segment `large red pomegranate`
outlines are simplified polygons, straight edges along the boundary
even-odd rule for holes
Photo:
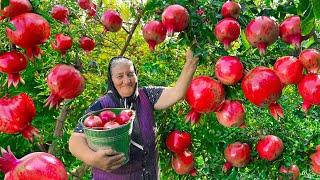
[[[33,101],[28,95],[24,93],[20,93],[19,95],[11,97],[2,97],[0,100],[0,132],[11,134],[21,133],[24,138],[30,141],[33,141],[33,135],[38,135],[38,130],[31,125],[31,123],[34,118],[36,114],[36,110]]]
[[[24,81],[23,79],[20,75],[20,72],[27,68],[27,61],[24,55],[21,53],[15,50],[13,51],[4,53],[0,55],[0,72],[5,73],[8,75],[8,81],[7,79],[8,87],[8,88],[12,85],[16,88],[19,82],[23,83],[24,85]]]
[[[191,135],[187,132],[180,132],[179,130],[175,130],[170,132],[166,139],[166,145],[169,150],[175,153],[180,153],[187,149],[190,146],[191,142]]]
[[[267,135],[259,140],[256,146],[256,149],[261,159],[266,159],[264,160],[272,161],[276,159],[282,152],[284,148],[283,142],[282,141],[279,137],[272,135]]]
[[[224,18],[231,18],[238,19],[238,18],[240,14],[241,8],[240,4],[231,0],[228,0],[228,1],[224,3],[221,9],[221,13]]]
[[[296,58],[292,56],[282,56],[284,57],[280,57],[275,63],[273,68],[275,72],[278,76],[281,82],[286,85],[291,84],[298,84],[301,79],[302,79],[303,75],[303,67],[299,60]]]
[[[239,58],[234,56],[222,56],[224,57],[220,57],[216,63],[215,68],[215,74],[218,80],[222,82],[223,84],[228,85],[233,85],[240,81],[243,75],[243,71],[244,69],[242,64]]]
[[[49,38],[50,34],[50,26],[48,22],[42,17],[39,15],[32,13],[25,13],[20,15],[19,15],[12,19],[11,22],[14,26],[17,29],[14,31],[8,28],[6,28],[6,32],[7,36],[12,43],[17,45],[25,49],[26,49],[26,53],[28,57],[28,58],[33,59],[34,56],[39,58],[41,51],[41,49],[37,46],[41,44],[42,44]]]
[[[316,148],[316,152],[310,155],[311,162],[310,163],[312,171],[317,174],[320,174],[320,146],[319,144]]]
[[[98,127],[102,127],[104,124],[100,117],[95,115],[91,115],[89,116],[85,119],[83,123],[86,126],[84,127],[93,128]]]
[[[307,70],[310,73],[317,73],[319,71],[320,65],[320,52],[318,50],[314,49],[304,49],[299,55],[299,60],[302,64]]]
[[[172,36],[174,32],[180,32],[184,30],[188,27],[189,23],[189,14],[186,8],[180,5],[176,4],[168,6],[163,12],[162,15],[162,22],[166,28],[168,36]]]
[[[89,9],[91,6],[91,0],[77,0],[77,2],[80,7],[81,8],[85,10]]]
[[[219,21],[215,27],[214,33],[219,42],[224,44],[224,48],[227,49],[228,49],[231,43],[232,42],[238,38],[240,34],[240,27],[239,23],[235,20],[231,18],[226,18],[220,21]]]
[[[279,116],[283,118],[283,111],[280,105],[275,102],[281,96],[283,84],[281,82],[279,78],[273,70],[262,66],[260,66],[253,69],[243,78],[241,86],[245,96],[248,100],[257,106],[261,107],[268,106],[271,113],[273,117],[277,120]]]
[[[309,110],[312,106],[313,105],[320,105],[320,74],[308,74],[303,77],[303,79],[299,82],[298,87],[298,91],[300,95],[301,95],[303,99],[302,110],[305,112]]]
[[[260,16],[250,21],[250,22],[247,26],[245,31],[246,37],[251,45],[251,46],[256,47],[258,48],[261,55],[265,54],[267,47],[276,41],[279,35],[279,29],[278,25],[275,21],[270,18],[266,16]]]
[[[143,36],[145,40],[148,44],[151,51],[154,51],[156,45],[159,44],[165,40],[166,36],[166,29],[164,25],[161,22],[157,21],[149,21],[143,28]]]
[[[84,89],[85,81],[80,72],[73,67],[73,66],[63,64],[59,64],[52,68],[48,76],[47,83],[51,92],[50,96],[47,98],[45,106],[49,106],[49,108],[56,107],[58,107],[61,102],[65,99],[72,99],[78,96],[82,93]]]
[[[32,6],[29,0],[9,0],[9,5],[7,6],[2,10],[0,8],[0,20],[6,18],[13,18],[18,15],[25,13],[33,12],[32,11]]]
[[[80,38],[79,42],[81,47],[85,52],[85,53],[89,53],[91,51],[95,48],[95,41],[92,39],[88,37],[84,36],[85,37]]]
[[[54,156],[48,153],[42,152],[34,152],[29,154],[25,156],[18,160],[11,151],[9,147],[8,151],[1,148],[2,156],[0,159],[0,169],[5,175],[4,180],[27,180],[36,179],[41,180],[39,179],[54,180],[67,180],[68,178],[66,170],[62,162]]]
[[[63,23],[64,24],[69,24],[68,15],[69,17],[69,12],[68,8],[65,7],[61,5],[56,5],[52,8],[51,13],[52,17],[57,20]]]
[[[117,11],[113,10],[107,10],[102,14],[101,19],[102,24],[104,25],[105,31],[116,32],[120,30],[121,29],[123,20],[122,19],[120,15]]]
[[[56,42],[51,42],[51,45],[53,49],[60,52],[63,57],[66,54],[67,50],[71,48],[73,43],[72,40],[73,39],[69,36],[61,34],[57,34],[55,37]]]
[[[225,100],[220,106],[216,113],[215,111],[218,122],[222,125],[226,127],[239,127],[242,125],[244,125],[244,119],[245,111],[244,107],[240,101],[232,100]]]
[[[296,47],[299,48],[302,40],[301,30],[301,26],[300,17],[298,16],[292,16],[287,18],[280,24],[279,29],[280,36],[283,41]]]
[[[201,76],[194,78],[191,82],[187,90],[186,95],[186,100],[189,105],[196,111],[200,113],[206,113],[216,111],[220,104],[221,104],[225,97],[225,92],[222,84],[219,82],[207,76]]]
[[[229,162],[235,167],[243,167],[247,165],[249,163],[250,159],[250,154],[251,150],[249,145],[247,143],[235,142],[236,143],[228,144],[224,151],[224,155],[227,161],[228,162]]]
[[[171,162],[172,167],[175,171],[176,173],[180,175],[187,174],[191,171],[193,170],[194,164],[193,154],[188,150],[186,150],[181,153],[175,154],[172,159]]]

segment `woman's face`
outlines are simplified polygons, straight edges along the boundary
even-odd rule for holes
[[[122,98],[131,96],[134,92],[135,90],[135,86],[137,82],[137,77],[135,73],[133,65],[132,65],[125,63],[121,63],[112,68],[111,72],[112,74],[112,80],[117,91]]]

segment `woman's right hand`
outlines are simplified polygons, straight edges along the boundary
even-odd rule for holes
[[[115,151],[111,148],[105,148],[107,149],[102,149],[95,152],[92,156],[90,165],[96,168],[109,172],[118,168],[121,166],[122,166],[126,159],[124,155],[124,154]]]

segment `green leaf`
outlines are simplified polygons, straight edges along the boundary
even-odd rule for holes
[[[272,0],[265,0],[265,3],[267,7],[270,7],[271,1]]]
[[[304,13],[308,8],[310,4],[310,1],[308,0],[300,0],[300,1],[298,5],[298,15],[303,15]]]
[[[0,9],[4,9],[5,7],[9,5],[9,0],[1,0],[1,8]]]
[[[247,39],[246,38],[244,31],[241,31],[241,41],[245,48],[245,49],[249,49],[250,47],[250,45]]]
[[[320,19],[320,1],[318,0],[311,0],[311,2],[313,9],[314,16],[316,19]]]
[[[301,24],[302,30],[302,35],[306,35],[310,33],[314,26],[314,22],[315,20],[313,11],[311,7],[310,7],[308,11],[306,13],[307,16],[303,19]]]

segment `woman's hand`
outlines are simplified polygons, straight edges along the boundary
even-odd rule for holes
[[[124,155],[120,153],[115,151],[111,148],[106,148],[108,149],[99,150],[94,153],[92,157],[90,165],[96,168],[109,172],[118,168],[121,166],[122,166],[126,159]]]
[[[199,60],[199,58],[193,55],[193,53],[191,49],[189,48],[186,53],[186,64],[197,65],[197,64]]]

